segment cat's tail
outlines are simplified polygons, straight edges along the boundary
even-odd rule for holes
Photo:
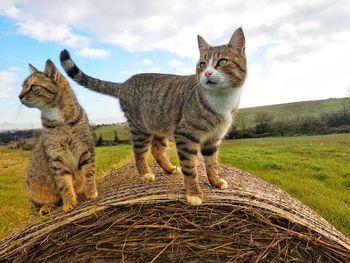
[[[118,83],[101,80],[87,75],[82,71],[78,68],[71,58],[69,53],[65,48],[60,54],[60,60],[61,64],[65,71],[68,75],[70,77],[74,80],[79,84],[86,87],[91,90],[104,94],[109,95],[116,97],[119,97],[119,92],[121,88],[122,84]]]

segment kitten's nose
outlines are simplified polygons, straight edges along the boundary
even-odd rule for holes
[[[19,96],[18,96],[21,101],[25,95],[23,94],[25,93],[21,94],[23,93],[19,94]]]
[[[208,79],[213,73],[212,71],[205,71],[204,74]]]

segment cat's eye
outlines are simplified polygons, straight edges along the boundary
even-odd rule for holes
[[[201,62],[199,65],[202,70],[204,70],[206,67],[206,63],[205,62]]]
[[[38,89],[38,86],[33,84],[32,84],[30,88],[31,91],[34,91]]]
[[[228,62],[228,60],[226,59],[221,59],[218,61],[218,65],[221,66],[225,66]]]

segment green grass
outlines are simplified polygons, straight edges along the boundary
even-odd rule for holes
[[[29,221],[32,216],[30,203],[25,194],[24,187],[24,173],[30,153],[20,150],[11,150],[6,148],[0,147],[0,219],[0,236],[16,227]]]
[[[247,171],[277,185],[317,211],[321,215],[349,237],[350,233],[350,167],[349,163],[350,157],[350,134],[340,134],[336,135],[332,135],[301,137],[277,138],[251,139],[247,140],[227,141],[222,144],[220,155],[220,161]]]
[[[268,138],[226,141],[221,145],[220,154],[220,162],[234,166],[247,171],[277,185],[315,210],[346,235],[350,236],[350,167],[349,163],[350,157],[350,134],[340,134],[336,135],[310,136],[283,138]],[[24,172],[30,153],[17,150],[11,150],[4,148],[0,148],[0,237],[20,225],[23,225],[37,218],[36,213],[30,209],[30,205],[24,193],[23,180]],[[97,159],[97,168],[96,177],[100,180],[103,175],[123,164],[125,160],[132,160],[131,145],[119,145],[108,147],[96,147]],[[172,159],[176,159],[176,153],[172,151]]]
[[[96,178],[100,178],[105,175],[112,170],[121,166],[125,161],[132,160],[132,156],[131,145],[117,145],[119,146],[101,147],[97,147],[96,150]]]

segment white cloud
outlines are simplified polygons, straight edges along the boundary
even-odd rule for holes
[[[286,1],[258,0],[254,1],[236,0],[221,0],[214,4],[207,0],[179,0],[175,2],[171,0],[149,0],[120,1],[116,4],[106,0],[76,1],[65,0],[57,1],[44,1],[6,0],[0,2],[0,14],[11,18],[16,22],[18,32],[41,41],[55,41],[63,45],[78,49],[92,50],[93,43],[100,42],[119,46],[131,52],[164,51],[174,53],[178,58],[169,61],[169,65],[179,74],[195,74],[194,63],[186,62],[189,58],[195,60],[198,56],[196,35],[201,34],[211,46],[227,43],[236,27],[242,26],[246,36],[246,47],[248,58],[248,77],[242,104],[248,106],[334,96],[341,96],[345,86],[350,84],[350,76],[346,70],[350,68],[349,54],[350,26],[350,8],[347,0],[331,1],[332,0]],[[157,61],[153,57],[143,60],[141,65],[154,65],[146,61]],[[152,66],[153,71],[161,68]]]
[[[15,67],[11,67],[9,68],[5,69],[7,70],[0,71],[0,97],[6,97],[10,96],[12,90],[16,89],[18,87],[20,79],[18,75],[20,70],[19,68]]]
[[[348,59],[350,56],[350,50],[346,47],[350,47],[350,38],[347,43],[338,43],[338,45],[333,45],[304,56],[297,61],[292,59],[289,61],[281,60],[271,57],[267,60],[270,66],[264,68],[260,65],[251,65],[244,91],[241,106],[246,107],[262,105],[275,104],[296,101],[302,101],[318,99],[326,99],[332,97],[342,97],[346,96],[347,87],[350,87],[350,77],[348,73],[349,65]]]
[[[91,42],[95,40],[118,45],[133,53],[158,49],[172,52],[182,57],[189,57],[194,58],[198,56],[198,50],[195,35],[200,34],[210,43],[214,45],[227,43],[236,27],[242,25],[247,35],[247,50],[248,54],[267,44],[276,45],[283,43],[289,43],[294,47],[290,51],[297,50],[294,54],[300,56],[304,51],[311,52],[317,49],[309,39],[313,39],[321,44],[350,27],[350,11],[345,0],[334,2],[326,0],[294,1],[273,1],[269,0],[249,1],[240,0],[234,1],[222,0],[214,5],[208,1],[199,0],[195,1],[177,0],[176,4],[170,0],[155,0],[150,3],[148,0],[118,1],[117,5],[105,0],[77,1],[62,0],[58,1],[41,1],[7,0],[0,3],[0,14],[10,17],[17,22],[18,31],[41,41],[56,41],[73,48],[86,48],[91,46]],[[89,37],[84,36],[80,32],[88,32]],[[299,44],[305,47],[298,52]]]
[[[183,62],[180,61],[176,59],[173,59],[169,61],[169,65],[172,67],[178,67],[183,65]]]
[[[153,63],[154,62],[150,59],[144,59],[142,62],[142,64],[147,65],[152,65]]]
[[[109,55],[108,51],[107,51],[103,49],[85,48],[84,48],[80,50],[76,52],[75,52],[77,56],[83,57],[96,58],[104,58],[108,56]]]
[[[190,66],[185,65],[185,63],[181,61],[176,59],[173,59],[169,61],[168,64],[175,69],[177,74],[184,75],[196,74],[195,73],[195,69],[194,65],[188,65]]]

